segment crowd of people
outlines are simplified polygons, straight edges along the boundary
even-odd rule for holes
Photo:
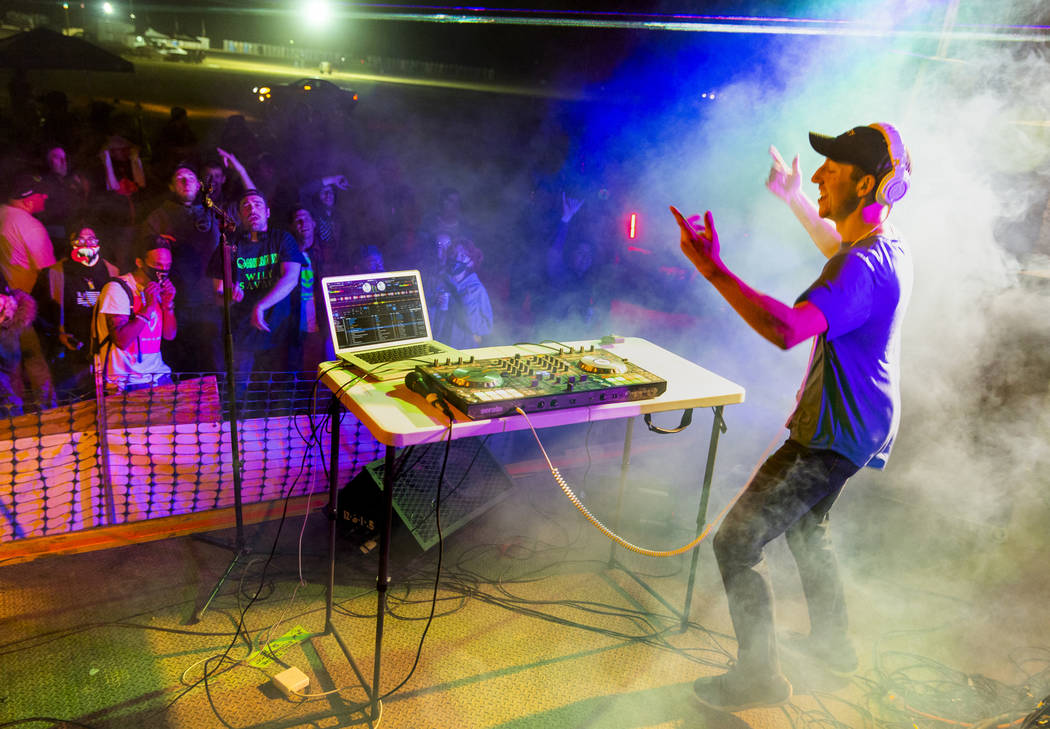
[[[109,391],[125,391],[169,381],[173,373],[223,372],[223,239],[233,244],[230,293],[235,372],[311,372],[334,354],[319,282],[324,276],[403,269],[421,269],[435,338],[460,349],[500,342],[493,337],[528,335],[521,328],[549,316],[581,337],[595,335],[600,306],[594,297],[595,249],[584,235],[566,243],[568,227],[583,201],[548,191],[548,208],[511,250],[486,247],[485,234],[466,216],[460,191],[450,186],[439,190],[432,210],[425,211],[394,165],[380,166],[381,179],[367,190],[355,189],[330,148],[338,118],[301,107],[280,128],[261,128],[236,114],[200,140],[184,109],[172,108],[169,119],[153,134],[120,134],[108,104],[93,103],[85,114],[75,114],[49,95],[50,104],[32,129],[0,157],[6,185],[0,207],[0,408],[16,413],[32,402],[44,407],[94,391],[96,372]]]

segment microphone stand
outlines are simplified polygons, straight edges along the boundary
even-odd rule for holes
[[[237,222],[211,199],[211,186],[209,182],[203,190],[203,205],[215,215],[220,228],[220,246],[222,253],[223,287],[223,332],[228,404],[229,404],[231,457],[233,466],[234,506],[236,529],[234,546],[220,545],[234,550],[234,557],[203,604],[194,611],[190,624],[198,622],[242,557],[251,552],[246,543],[244,532],[242,494],[242,464],[240,452],[238,420],[238,400],[236,387],[231,313],[233,280],[232,263],[237,246],[229,242],[228,233],[236,229]]]

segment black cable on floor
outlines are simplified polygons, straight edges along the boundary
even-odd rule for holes
[[[413,664],[404,679],[392,689],[380,696],[380,700],[385,699],[394,694],[408,682],[414,673],[418,665],[426,636],[432,623],[436,609],[438,591],[441,580],[441,570],[444,544],[440,521],[440,505],[442,485],[451,448],[453,422],[450,417],[447,433],[446,448],[438,478],[436,493],[436,503],[435,516],[438,539],[438,556],[433,589],[433,595],[430,613],[419,642]],[[373,691],[378,694],[380,690],[380,686],[372,686]]]

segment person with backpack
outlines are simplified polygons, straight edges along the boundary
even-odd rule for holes
[[[177,332],[174,301],[175,287],[168,278],[172,261],[170,236],[150,235],[140,241],[134,270],[110,280],[103,288],[95,311],[95,325],[98,344],[96,366],[101,367],[107,391],[129,391],[171,382],[171,370],[161,356],[161,340],[173,340]]]

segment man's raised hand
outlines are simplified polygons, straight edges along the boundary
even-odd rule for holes
[[[221,148],[216,147],[216,152],[220,157],[224,167],[234,166],[236,168],[238,161],[234,155]]]
[[[721,269],[719,239],[713,223],[713,217],[710,211],[705,212],[703,225],[698,214],[687,219],[672,205],[670,209],[680,227],[681,237],[681,248],[683,252],[696,267],[700,273],[707,277]]]
[[[769,152],[772,158],[772,163],[766,185],[769,190],[786,202],[790,202],[791,197],[801,189],[802,180],[799,163],[799,156],[795,156],[790,169],[774,145],[770,145]]]
[[[576,199],[567,197],[566,192],[562,192],[563,213],[561,221],[565,223],[568,223],[581,207],[584,201],[582,198]]]

